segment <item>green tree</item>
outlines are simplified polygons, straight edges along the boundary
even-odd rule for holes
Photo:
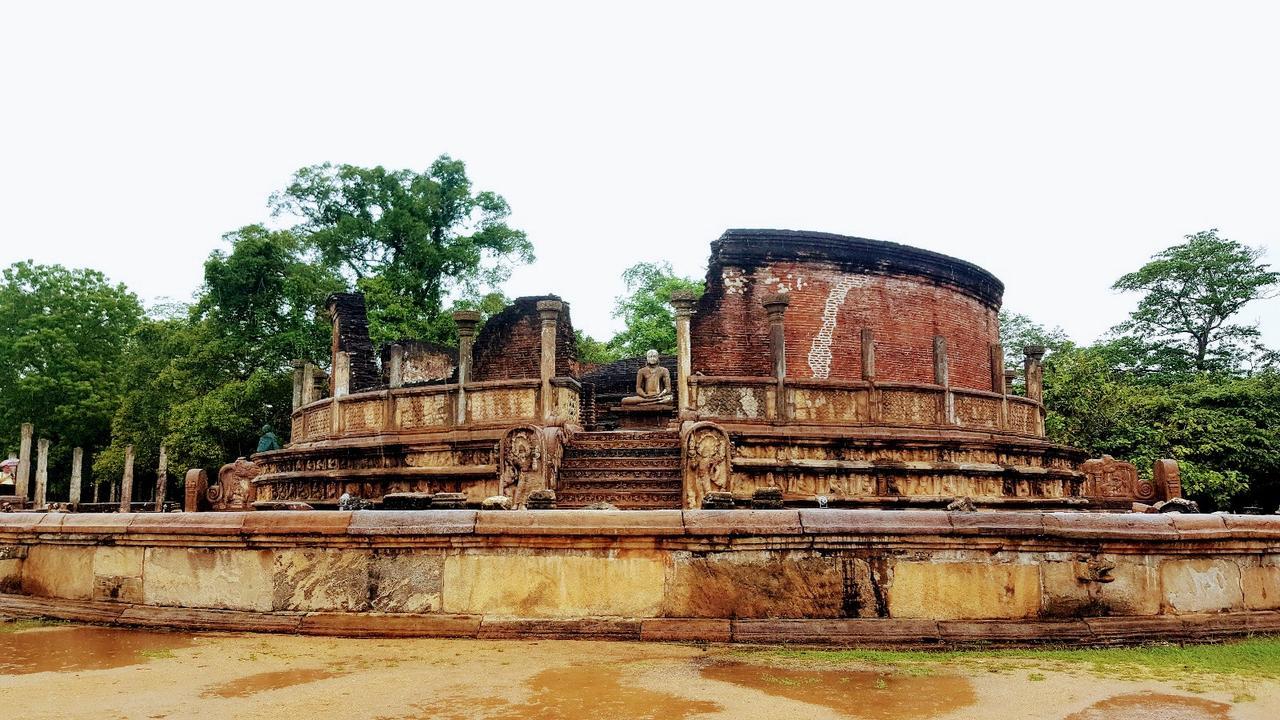
[[[375,344],[408,337],[448,344],[451,324],[441,319],[450,296],[477,298],[487,289],[508,278],[514,264],[532,262],[534,251],[524,232],[510,227],[506,221],[510,212],[507,202],[497,193],[473,190],[463,162],[445,155],[437,159],[426,172],[325,164],[299,169],[287,189],[271,197],[275,213],[300,218],[293,231],[315,252],[326,267],[344,272],[367,297],[370,313],[370,332]]]
[[[136,297],[121,284],[111,284],[101,272],[53,265],[38,265],[28,261],[6,267],[0,280],[0,325],[6,336],[0,344],[0,427],[3,431],[3,446],[16,451],[21,422],[34,423],[38,436],[52,439],[51,461],[59,469],[50,472],[54,490],[62,491],[63,469],[75,445],[91,453],[108,442],[111,417],[119,402],[120,358],[126,339],[142,318],[142,308]]]
[[[577,356],[580,362],[587,364],[601,365],[606,364],[622,359],[620,353],[611,348],[608,342],[596,340],[581,330],[575,330],[575,340],[577,351]]]
[[[1117,290],[1143,294],[1129,320],[1117,327],[1118,331],[1143,339],[1147,365],[1170,371],[1236,370],[1263,354],[1256,325],[1232,324],[1228,321],[1249,302],[1268,296],[1280,280],[1280,275],[1260,260],[1264,252],[1218,236],[1215,228],[1185,236],[1185,241],[1160,252],[1139,270],[1122,276],[1112,287]]]
[[[1033,345],[1045,347],[1047,351],[1046,358],[1051,357],[1054,352],[1072,345],[1064,330],[1059,327],[1048,328],[1034,321],[1027,315],[1002,308],[999,314],[1000,338],[1006,368],[1017,370],[1024,365],[1024,348]],[[1014,381],[1014,391],[1019,394],[1025,393],[1025,381],[1019,376]]]
[[[675,274],[670,264],[664,261],[656,263],[644,262],[631,266],[622,275],[627,292],[616,300],[613,316],[624,320],[625,328],[608,342],[608,349],[618,357],[631,357],[643,354],[652,348],[667,356],[676,353],[674,311],[669,303],[673,291],[689,291],[700,297],[704,290],[704,282]]]

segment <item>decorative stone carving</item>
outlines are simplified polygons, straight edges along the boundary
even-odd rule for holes
[[[519,508],[525,507],[528,499],[532,493],[538,490],[553,488],[563,450],[564,434],[559,427],[542,428],[531,426],[523,426],[512,429],[501,440],[499,458],[499,494],[511,497],[513,506]]]
[[[185,496],[184,501],[184,512],[196,512],[209,509],[209,502],[206,494],[208,490],[208,473],[202,469],[196,468],[187,470],[184,481]]]
[[[1180,471],[1177,461],[1172,459],[1160,459],[1155,462],[1153,469],[1153,478],[1156,492],[1165,500],[1171,500],[1182,497],[1182,492],[1180,478]]]
[[[694,423],[686,432],[682,444],[682,464],[686,497],[685,508],[700,508],[704,496],[711,492],[730,492],[730,466],[731,448],[727,432],[715,423]]]
[[[261,473],[261,469],[253,462],[241,457],[234,462],[223,466],[218,473],[219,483],[208,488],[207,496],[214,511],[236,511],[250,509],[255,499],[253,480]]]
[[[1151,482],[1139,478],[1136,467],[1130,463],[1119,461],[1108,455],[1104,455],[1101,459],[1090,459],[1081,464],[1081,470],[1085,473],[1084,493],[1086,497],[1100,501],[1104,504],[1109,500],[1123,500],[1126,505],[1135,500],[1142,502],[1150,502],[1156,499],[1155,488]]]
[[[1083,555],[1078,555],[1075,564],[1075,574],[1078,581],[1082,583],[1109,583],[1117,579],[1110,574],[1116,567],[1115,563],[1097,556]]]

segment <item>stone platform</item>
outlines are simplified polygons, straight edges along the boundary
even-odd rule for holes
[[[1105,643],[1216,637],[1280,631],[1280,517],[1197,515],[1129,515],[1084,513],[827,510],[748,511],[413,511],[193,513],[92,515],[13,513],[0,516],[0,613],[138,625],[329,634],[489,637],[590,637],[857,645]]]

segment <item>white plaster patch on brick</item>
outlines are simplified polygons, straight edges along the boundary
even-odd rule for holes
[[[759,408],[754,394],[749,387],[740,389],[740,404],[744,411],[746,417],[751,418],[758,417]]]
[[[726,294],[743,294],[748,283],[747,279],[740,268],[727,267],[722,270],[722,281]]]
[[[832,342],[836,328],[837,314],[849,291],[857,282],[856,276],[842,276],[830,289],[824,305],[822,317],[822,324],[812,343],[808,358],[808,363],[812,371],[812,377],[816,379],[825,379],[829,378],[832,355]]]
[[[791,289],[785,280],[774,275],[772,266],[767,266],[759,271],[756,280],[757,284],[761,285],[773,293],[782,294],[789,293]]]

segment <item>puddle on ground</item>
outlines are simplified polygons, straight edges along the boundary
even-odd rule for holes
[[[81,626],[43,628],[0,634],[0,675],[12,675],[45,672],[92,670],[120,667],[146,662],[149,655],[156,657],[166,656],[170,650],[192,645],[192,636],[176,633]]]
[[[874,720],[891,720],[937,716],[974,704],[977,699],[969,679],[947,675],[911,676],[865,671],[793,669],[741,663],[715,663],[703,667],[700,672],[704,678],[736,684],[775,696],[828,707],[850,717]]]
[[[297,669],[291,670],[257,673],[218,685],[209,687],[200,696],[206,698],[217,697],[228,698],[243,697],[262,692],[284,688],[339,676],[345,673],[319,669]]]
[[[1102,700],[1083,710],[1068,716],[1065,720],[1113,720],[1120,717],[1126,720],[1228,720],[1231,705],[1189,696],[1154,693],[1139,693],[1116,696]]]
[[[482,717],[488,720],[681,720],[695,715],[721,711],[723,706],[714,702],[691,699],[623,683],[623,670],[618,667],[581,665],[545,670],[535,675],[524,683],[531,694],[525,702],[511,703],[492,698],[473,700],[453,700],[431,709],[419,717],[437,720]]]

